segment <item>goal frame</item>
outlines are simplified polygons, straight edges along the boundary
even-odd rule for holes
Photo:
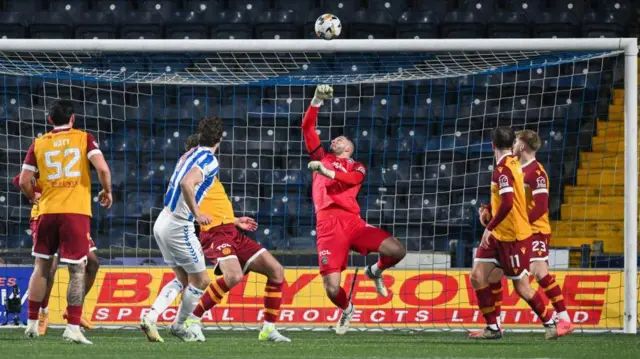
[[[173,53],[196,52],[243,52],[247,53],[268,52],[317,52],[321,53],[344,52],[398,52],[497,51],[624,51],[625,60],[624,83],[624,126],[625,130],[624,173],[625,190],[624,209],[624,287],[624,333],[636,334],[638,317],[637,268],[638,162],[638,77],[638,38],[596,38],[534,39],[351,39],[324,41],[320,40],[177,40],[73,39],[0,39],[0,51],[29,52],[56,52],[61,53],[84,52],[122,52],[137,53],[154,52]]]

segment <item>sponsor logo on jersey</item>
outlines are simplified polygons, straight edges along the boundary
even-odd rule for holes
[[[231,246],[231,245],[227,243],[223,243],[225,244],[222,244],[216,247],[216,248],[218,251],[222,251],[223,249],[230,248]],[[213,243],[212,246],[213,248]]]
[[[331,255],[331,252],[328,250],[323,250],[318,254],[321,256],[326,256]]]
[[[546,188],[547,186],[546,180],[543,176],[539,176],[536,181],[537,183],[537,187],[540,188]]]
[[[231,248],[230,248],[227,247],[222,249],[222,254],[225,256],[229,255],[230,253],[231,255]]]
[[[499,187],[501,188],[508,187],[509,183],[508,182],[508,177],[505,175],[500,175],[499,180]]]

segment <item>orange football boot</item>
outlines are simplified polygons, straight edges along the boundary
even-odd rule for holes
[[[572,323],[572,322],[564,320],[559,320],[557,323],[557,331],[558,337],[561,337],[569,334],[574,331],[574,327]]]
[[[44,336],[46,333],[48,328],[49,320],[48,312],[44,313],[40,312],[39,314],[38,321],[38,331],[40,336]]]

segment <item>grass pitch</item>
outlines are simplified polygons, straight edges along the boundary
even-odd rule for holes
[[[68,359],[129,358],[133,359],[214,358],[228,359],[239,358],[291,359],[305,358],[331,359],[336,358],[379,358],[383,359],[400,358],[561,358],[640,358],[640,337],[618,334],[574,334],[556,341],[544,341],[542,333],[507,333],[503,340],[487,342],[466,340],[466,333],[454,332],[405,333],[401,332],[351,332],[341,337],[329,332],[306,332],[296,331],[282,332],[292,339],[292,343],[266,343],[257,341],[258,332],[222,331],[205,331],[207,343],[183,343],[164,331],[165,343],[148,343],[140,331],[130,330],[96,330],[86,333],[88,338],[94,342],[93,347],[62,342],[62,329],[51,329],[47,335],[34,340],[23,337],[23,329],[0,329],[0,353],[8,358],[63,358]]]

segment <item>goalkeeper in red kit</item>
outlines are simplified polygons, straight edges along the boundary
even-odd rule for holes
[[[376,252],[380,255],[377,263],[366,267],[365,274],[374,282],[378,295],[386,297],[388,293],[382,278],[382,272],[386,269],[394,266],[404,258],[406,250],[397,238],[383,230],[368,224],[360,217],[360,208],[356,198],[366,174],[365,166],[353,160],[354,144],[346,137],[340,136],[332,140],[329,153],[323,148],[315,128],[318,112],[324,101],[333,97],[333,88],[328,85],[320,85],[316,89],[314,97],[304,116],[302,127],[306,148],[312,161],[308,165],[313,171],[313,199],[316,215],[317,247],[320,271],[323,278],[323,285],[329,299],[343,311],[336,327],[336,333],[341,335],[347,332],[354,310],[345,291],[341,286],[341,272],[346,269],[350,249],[356,251],[363,255]]]

